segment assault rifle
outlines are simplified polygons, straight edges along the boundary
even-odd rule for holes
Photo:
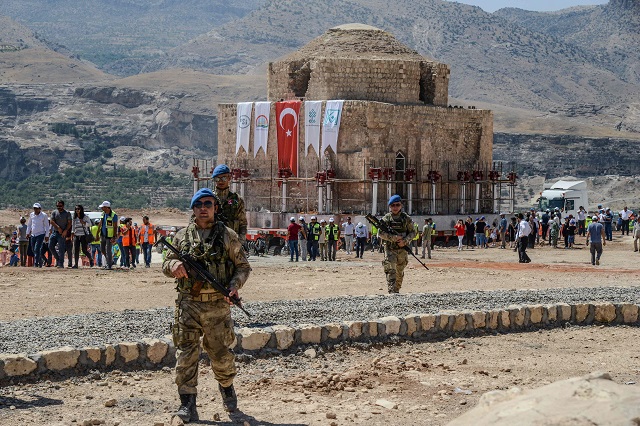
[[[377,228],[389,234],[399,236],[399,234],[393,230],[388,227],[387,224],[379,220],[371,214],[367,214],[366,219],[373,225]],[[409,246],[405,245],[406,246],[400,247],[413,256],[425,269],[429,270],[429,268],[414,254],[412,250]]]
[[[190,276],[198,281],[208,283],[216,290],[226,297],[236,306],[240,309],[250,318],[252,316],[242,307],[242,300],[236,295],[231,296],[230,291],[215,278],[204,266],[188,253],[182,253],[162,236],[155,245],[161,244],[171,251],[176,254],[177,258],[183,263]],[[192,296],[196,296],[200,293],[201,284],[194,295],[192,291]]]

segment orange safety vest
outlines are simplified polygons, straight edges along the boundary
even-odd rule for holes
[[[135,246],[137,241],[135,232],[134,228],[125,228],[123,231],[122,245],[126,247],[129,246]]]
[[[139,237],[139,241],[141,244],[144,243],[144,235],[146,234],[148,237],[148,243],[153,244],[154,244],[155,240],[154,242],[155,234],[154,225],[150,223],[149,225],[144,225],[140,226]]]

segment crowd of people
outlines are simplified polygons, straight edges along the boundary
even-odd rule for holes
[[[56,209],[48,215],[42,211],[41,203],[33,203],[33,211],[28,218],[21,217],[15,231],[0,241],[0,245],[10,257],[9,266],[28,266],[38,268],[47,267],[66,268],[78,269],[82,265],[101,267],[105,269],[124,268],[134,269],[139,265],[141,253],[145,267],[151,267],[152,247],[157,238],[158,233],[154,225],[150,223],[148,216],[143,216],[141,226],[130,217],[120,217],[112,210],[110,201],[105,201],[98,206],[103,212],[99,218],[91,219],[85,212],[84,205],[75,205],[74,212],[66,211],[64,200],[57,200]]]

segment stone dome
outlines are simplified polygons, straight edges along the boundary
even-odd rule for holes
[[[294,61],[321,58],[354,59],[391,59],[425,61],[430,60],[397,40],[392,34],[375,27],[358,23],[350,23],[331,28],[327,32],[311,41],[297,51],[278,59],[277,61]]]

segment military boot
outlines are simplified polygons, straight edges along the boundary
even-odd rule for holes
[[[224,409],[228,412],[235,412],[237,409],[237,398],[233,384],[228,387],[222,387],[219,383],[219,389],[222,396],[222,400]]]
[[[181,405],[177,411],[174,415],[179,417],[184,423],[188,423],[191,421],[195,421],[199,420],[196,405],[196,394],[180,394]]]
[[[396,289],[396,285],[395,281],[389,280],[388,283],[388,293],[390,294],[397,293]]]

